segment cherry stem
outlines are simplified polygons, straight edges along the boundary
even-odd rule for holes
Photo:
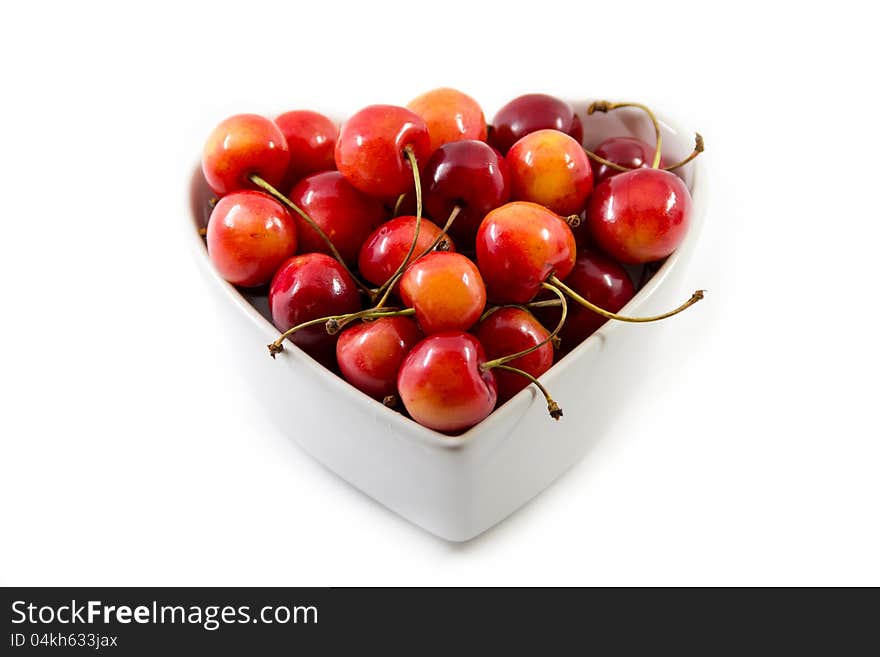
[[[495,365],[492,369],[499,369],[517,374],[526,378],[538,388],[545,398],[549,414],[552,418],[558,421],[563,415],[562,409],[552,398],[546,388],[534,376],[520,369],[506,365]]]
[[[370,294],[371,290],[355,276],[342,257],[330,239],[320,226],[299,207],[267,181],[257,174],[250,174],[249,178],[252,183],[266,192],[285,206],[299,215],[309,226],[315,230],[326,244],[334,257],[351,277],[359,288],[365,293]]]
[[[705,290],[698,290],[694,292],[690,299],[677,308],[661,315],[646,317],[631,317],[619,315],[605,310],[582,297],[576,292],[567,286],[554,275],[551,275],[548,279],[549,283],[557,287],[579,304],[606,318],[621,321],[633,323],[644,323],[662,320],[677,314],[683,311],[697,302],[704,298]]]
[[[198,234],[203,237],[205,237],[207,234],[207,229],[206,227],[202,227],[198,229]]]
[[[699,133],[695,133],[695,144],[694,149],[691,154],[679,162],[671,166],[663,167],[664,170],[668,171],[672,171],[681,167],[687,164],[696,158],[701,153],[704,151],[704,142],[703,138]]]
[[[655,153],[651,168],[658,168],[660,163],[662,146],[662,136],[659,123],[653,112],[644,104],[632,102],[618,103],[612,103],[608,101],[595,101],[587,108],[587,114],[590,115],[597,111],[605,113],[617,109],[631,107],[640,109],[646,113],[650,119],[655,130],[656,138]]]
[[[606,159],[591,151],[585,148],[584,149],[585,153],[592,159],[601,164],[620,172],[624,172],[632,170],[631,168],[623,166]]]
[[[555,344],[555,340],[562,329],[565,323],[567,316],[567,304],[564,296],[560,290],[543,282],[542,287],[551,291],[558,296],[562,311],[559,322],[553,332],[549,334],[547,338],[540,342],[524,350],[486,362],[482,367],[485,370],[504,365],[529,354],[549,343]]]
[[[411,259],[417,245],[421,226],[422,212],[422,201],[420,177],[417,159],[415,156],[412,146],[408,144],[404,149],[404,153],[409,161],[413,175],[416,199],[416,219],[414,235],[410,247],[406,256],[392,276],[381,286],[374,292],[371,292],[373,300],[381,294],[382,296],[376,307],[381,307],[387,298],[390,291],[408,265]]]
[[[392,213],[392,217],[397,217],[401,207],[406,197],[406,193],[402,193],[397,199],[394,206]]]

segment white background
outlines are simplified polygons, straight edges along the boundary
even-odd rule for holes
[[[877,293],[880,203],[875,24],[854,2],[777,10],[771,3],[465,2],[432,3],[175,3],[173,8],[123,3],[5,3],[0,11],[0,273],[3,307],[0,347],[0,583],[113,585],[608,584],[880,584]],[[352,111],[372,102],[404,103],[419,93],[446,84],[476,95],[489,113],[520,92],[543,91],[565,96],[644,100],[705,135],[712,186],[706,228],[685,289],[708,288],[708,299],[675,321],[663,354],[647,364],[629,403],[596,449],[554,486],[496,528],[466,545],[447,544],[402,521],[318,465],[261,414],[254,392],[241,383],[182,233],[184,182],[210,127],[230,113],[311,107]]]

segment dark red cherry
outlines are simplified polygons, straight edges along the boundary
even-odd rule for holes
[[[361,246],[373,230],[387,218],[387,212],[381,201],[354,188],[339,171],[328,171],[309,176],[298,183],[289,194],[290,199],[304,211],[327,235],[348,265],[355,266]],[[301,252],[317,252],[331,254],[329,248],[319,234],[297,214],[292,213],[297,225]]]
[[[566,133],[579,143],[583,142],[583,127],[580,119],[569,103],[545,94],[528,94],[512,100],[497,112],[492,123],[493,128],[489,142],[505,155],[512,145],[527,134],[543,129],[553,129]]]
[[[587,223],[592,237],[601,248],[619,262],[630,264],[640,264],[662,259],[674,251],[684,238],[689,224],[691,203],[690,194],[683,181],[673,173],[657,169],[646,168],[625,172],[607,179],[595,188],[588,202]]]
[[[461,245],[472,245],[480,224],[487,213],[510,200],[511,189],[507,162],[494,148],[481,141],[466,140],[447,143],[436,150],[426,165],[422,178],[425,191],[425,204],[428,214],[442,224],[450,215],[457,205],[460,211],[449,231]]]
[[[410,163],[405,154],[405,149],[410,148],[421,167],[430,155],[430,139],[427,126],[422,118],[406,108],[388,105],[373,105],[359,111],[343,124],[336,144],[335,159],[338,170],[357,188],[368,195],[386,198],[395,197],[413,189],[413,175]]]
[[[287,170],[290,158],[289,151],[284,135],[275,123],[269,119],[255,114],[240,114],[228,118],[219,124],[210,135],[204,146],[202,158],[202,171],[209,185],[216,194],[220,196],[243,189],[249,189],[255,187],[247,177],[255,173],[276,187],[282,180]]]
[[[280,264],[297,251],[297,228],[289,213],[277,201],[259,192],[246,190],[227,195],[218,202],[212,210],[207,228],[206,238],[208,253],[214,265],[223,278],[234,284],[246,287],[259,286],[269,282]]]
[[[537,378],[547,371],[552,365],[554,357],[552,344],[546,341],[550,334],[530,312],[521,308],[511,307],[502,307],[490,314],[471,330],[485,348],[487,359],[492,360],[520,352],[539,345],[542,345],[530,353],[505,363],[526,372]],[[514,373],[498,369],[494,371],[497,384],[499,404],[504,402],[529,385],[530,381],[522,376]]]
[[[646,168],[651,166],[655,153],[655,147],[635,137],[612,137],[601,142],[593,152],[603,158],[609,161],[629,169]],[[615,169],[591,159],[591,164],[594,176],[594,184],[598,185],[601,181],[621,173]],[[666,161],[661,157],[660,168],[666,166]]]
[[[290,162],[286,176],[282,184],[282,189],[289,189],[301,179],[311,174],[335,169],[334,151],[338,130],[336,124],[327,117],[319,113],[306,110],[297,110],[283,113],[274,120],[284,135],[290,152]]]
[[[477,338],[467,333],[455,331],[433,334],[420,342],[409,352],[402,365],[398,377],[398,389],[402,402],[413,419],[424,426],[443,432],[457,432],[468,428],[480,422],[492,412],[497,400],[496,378],[491,370],[484,371],[480,368],[486,361],[484,350]]]
[[[618,312],[631,300],[635,293],[635,289],[626,269],[606,255],[594,250],[581,250],[578,254],[573,270],[565,279],[565,284],[590,302],[610,312]],[[562,352],[570,351],[609,320],[576,303],[569,303],[567,307],[567,320],[559,334]],[[560,318],[560,309],[551,307],[536,309],[536,314],[547,328],[554,329]],[[554,298],[552,294],[546,298]]]
[[[404,358],[415,345],[424,337],[414,321],[408,317],[385,317],[352,326],[344,330],[339,336],[336,346],[336,354],[338,366],[343,377],[357,388],[376,399],[380,400],[397,393],[397,375]]]
[[[281,266],[272,281],[269,292],[269,303],[274,325],[282,332],[302,323],[323,317],[351,313],[361,309],[361,299],[354,280],[335,259],[320,253],[309,253],[292,257]],[[335,348],[337,336],[328,334],[322,324],[302,329],[293,334],[290,339],[307,353],[329,368],[335,361]]]
[[[481,225],[476,238],[476,252],[478,265],[486,285],[489,299],[499,303],[523,304],[532,300],[541,289],[542,283],[552,274],[563,280],[568,275],[574,265],[576,254],[575,238],[567,223],[545,207],[530,202],[511,202],[494,210],[487,215]]]

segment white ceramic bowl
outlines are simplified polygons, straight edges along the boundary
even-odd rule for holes
[[[531,499],[582,458],[601,436],[614,414],[621,412],[626,393],[644,364],[658,336],[657,325],[634,325],[610,322],[540,377],[566,413],[558,423],[549,418],[543,397],[531,385],[463,435],[450,437],[426,428],[371,399],[310,358],[289,342],[275,361],[270,358],[265,346],[277,337],[263,301],[253,305],[215,272],[196,228],[206,224],[206,203],[210,194],[196,170],[189,191],[186,210],[193,251],[218,301],[218,326],[235,333],[242,374],[250,378],[256,394],[281,428],[325,466],[402,517],[449,541],[468,541],[497,523]],[[689,230],[682,244],[622,311],[625,315],[660,313],[681,303],[697,285],[682,286],[680,276],[695,247],[706,204],[706,177],[699,157],[681,171],[693,195],[693,213]],[[592,147],[610,136],[635,135],[653,144],[653,128],[639,111],[626,109],[585,119],[585,146]],[[681,130],[661,117],[665,152],[673,161],[688,154],[693,146],[693,132]],[[586,102],[572,103],[583,118]]]

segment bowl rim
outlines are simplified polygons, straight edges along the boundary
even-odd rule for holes
[[[295,356],[295,367],[305,367],[312,375],[325,377],[327,383],[346,399],[343,403],[366,403],[374,405],[374,410],[388,415],[384,418],[396,427],[397,433],[406,435],[407,439],[413,437],[426,446],[446,451],[475,448],[507,421],[509,416],[517,412],[514,401],[526,395],[539,396],[532,386],[528,386],[508,401],[498,406],[482,421],[460,434],[448,435],[421,425],[396,410],[387,408],[317,362],[292,343],[286,345],[280,358]],[[683,241],[649,280],[619,312],[623,314],[632,314],[652,298],[656,292],[683,259],[693,251],[704,223],[708,186],[704,157],[698,157],[689,164],[691,180],[689,187],[692,199],[691,222]],[[198,218],[192,213],[192,177],[187,177],[185,191],[185,213],[190,220],[181,224],[197,261],[226,298],[239,308],[265,337],[270,343],[278,336],[278,330],[233,285],[222,278],[210,262],[205,241],[193,227],[198,225]],[[620,330],[622,322],[608,321],[538,378],[543,383],[548,386],[590,350],[600,349],[603,342]],[[665,137],[670,136],[677,140],[694,132],[682,130],[678,121],[664,112],[655,112]],[[579,115],[591,100],[569,101]],[[187,170],[199,173],[201,165],[198,161],[195,167]]]

